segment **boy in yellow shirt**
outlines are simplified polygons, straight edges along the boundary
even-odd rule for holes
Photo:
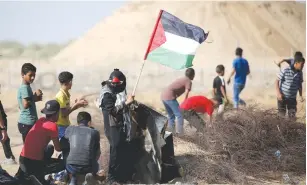
[[[70,126],[69,114],[75,110],[76,110],[81,107],[88,105],[88,103],[85,99],[81,98],[82,99],[76,99],[74,104],[71,107],[70,100],[70,96],[71,98],[69,91],[70,90],[72,86],[73,74],[69,72],[65,71],[59,74],[58,78],[61,85],[60,91],[56,94],[56,99],[60,105],[60,110],[59,117],[57,123],[59,136],[60,140],[65,134],[65,131],[68,126]]]

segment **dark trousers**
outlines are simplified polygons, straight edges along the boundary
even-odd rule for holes
[[[32,184],[30,180],[29,182],[29,176],[34,175],[43,185],[48,184],[45,180],[44,177],[44,173],[46,161],[50,160],[52,155],[53,155],[54,149],[55,148],[51,145],[48,145],[45,150],[44,153],[44,159],[42,160],[35,160],[20,156],[19,161],[20,166],[17,173],[16,173],[15,177],[17,177],[19,181],[23,184],[28,185]]]
[[[68,127],[69,126],[58,126],[58,131],[59,131],[58,135],[61,149],[62,153],[62,155],[61,155],[63,159],[64,163],[65,166],[66,164],[66,160],[69,154],[70,149],[70,145],[68,139],[65,138],[64,135],[65,137],[65,132]]]
[[[124,182],[128,181],[131,177],[133,172],[131,164],[129,164],[133,159],[129,157],[129,146],[127,142],[126,141],[126,134],[123,129],[122,127],[110,127],[109,133],[110,143],[110,153],[109,166],[108,177],[110,182],[116,181],[117,182]]]
[[[70,145],[68,140],[64,137],[63,137],[59,139],[61,150],[62,151],[62,155],[61,155],[63,159],[64,163],[65,166],[66,164],[66,160],[69,154],[70,149]]]
[[[1,144],[2,144],[5,156],[7,159],[11,158],[15,160],[15,158],[12,152],[10,144],[10,139],[9,136],[5,142],[1,142]],[[3,118],[4,124],[7,130],[7,119],[5,118]]]
[[[18,127],[19,131],[22,135],[23,144],[24,142],[25,144],[25,140],[28,133],[33,126],[34,125],[27,125],[20,123],[18,123]]]
[[[295,98],[283,98],[283,100],[282,101],[278,100],[278,109],[279,115],[285,116],[287,111],[288,111],[288,117],[291,118],[295,118],[297,110],[297,102]]]

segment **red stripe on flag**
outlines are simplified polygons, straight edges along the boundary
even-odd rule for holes
[[[161,26],[159,33],[157,36],[159,35],[161,37],[161,29],[162,29],[165,40],[166,40],[164,33],[163,27],[161,23],[161,16],[163,12],[163,10],[160,10],[159,15],[155,24],[155,26],[150,40],[149,43],[147,50],[144,57],[144,60],[146,60],[149,52],[150,51],[154,50],[150,48],[154,48],[154,49],[158,47],[154,47],[156,46],[152,47],[152,44],[156,34],[159,23],[160,21]],[[160,39],[157,37],[158,39],[156,40],[162,40],[164,39]]]
[[[164,28],[163,30],[163,26],[160,18],[160,22],[159,20],[158,25],[153,39],[151,45],[149,52],[150,52],[159,47],[164,43],[166,42],[166,38]]]

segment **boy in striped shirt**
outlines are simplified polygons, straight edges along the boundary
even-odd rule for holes
[[[289,118],[295,118],[296,113],[297,109],[297,103],[296,98],[298,90],[302,103],[304,100],[302,94],[302,85],[303,79],[302,70],[305,60],[304,58],[300,57],[301,58],[296,58],[293,65],[284,69],[278,74],[276,82],[276,87],[278,103],[278,111],[280,115],[285,116],[287,110]]]
[[[294,63],[294,62],[296,58],[303,58],[303,56],[302,52],[298,51],[296,53],[295,51],[294,58],[284,59],[278,62],[275,62],[278,67],[281,67],[281,64],[285,62],[286,63],[290,66],[295,64]]]

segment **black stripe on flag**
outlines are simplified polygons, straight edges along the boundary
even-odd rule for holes
[[[205,34],[204,30],[201,28],[197,26],[183,22],[183,21],[169,13],[163,10],[163,12],[161,16],[161,21],[165,32],[167,32],[183,37],[189,38],[194,40],[201,44],[203,42],[207,39],[207,34]]]

